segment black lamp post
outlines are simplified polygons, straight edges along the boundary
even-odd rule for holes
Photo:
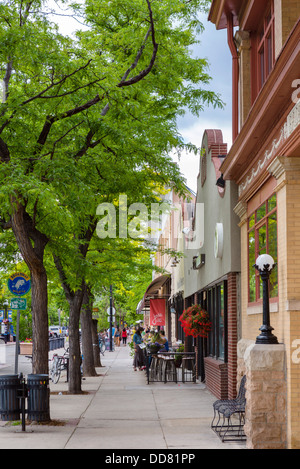
[[[269,300],[269,277],[272,271],[275,266],[275,262],[271,256],[267,254],[263,254],[258,257],[254,266],[258,271],[262,280],[263,290],[263,324],[260,328],[261,333],[256,339],[256,344],[278,344],[277,337],[272,334],[273,327],[271,327],[270,323]]]
[[[109,319],[110,325],[110,336],[109,334],[110,340],[110,352],[114,351],[113,350],[112,344],[113,344],[112,330],[112,326],[113,308],[113,304],[112,289],[112,285],[110,285],[110,316],[109,314],[110,321]]]

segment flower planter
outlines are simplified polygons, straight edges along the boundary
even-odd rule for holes
[[[20,355],[32,355],[33,351],[33,345],[32,343],[20,342]]]
[[[148,351],[152,354],[155,354],[159,352],[159,351],[162,347],[162,345],[150,344],[148,345],[147,346]]]

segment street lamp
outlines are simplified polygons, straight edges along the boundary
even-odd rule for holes
[[[274,259],[270,255],[266,254],[262,254],[256,259],[256,263],[254,266],[258,271],[262,280],[263,290],[263,324],[260,328],[261,333],[256,339],[256,344],[278,344],[277,337],[272,334],[273,327],[271,327],[270,323],[269,300],[269,277],[275,265]]]

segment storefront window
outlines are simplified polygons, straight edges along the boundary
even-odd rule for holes
[[[253,266],[258,256],[262,254],[267,253],[271,255],[277,264],[277,219],[276,194],[275,194],[261,205],[248,219],[248,261],[249,271],[248,269],[249,287],[249,302],[254,302],[259,301],[262,297],[262,286],[259,274]],[[278,287],[277,268],[274,268],[270,277],[270,297],[273,298],[278,296]]]
[[[219,334],[218,341],[218,349],[219,347],[218,354],[220,359],[224,359],[225,345],[225,331],[224,310],[224,284],[221,284],[218,288],[218,300],[219,304],[218,311],[218,330]]]
[[[212,324],[212,329],[210,333],[209,342],[209,354],[215,358],[225,360],[226,340],[226,294],[226,282],[222,282],[208,290],[208,303],[207,301],[208,310]]]

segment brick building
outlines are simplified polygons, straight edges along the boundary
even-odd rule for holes
[[[234,181],[238,187],[238,202],[234,210],[239,218],[241,245],[241,339],[239,343],[239,365],[241,370],[247,361],[243,352],[255,341],[262,323],[262,293],[259,275],[253,266],[258,255],[264,253],[271,254],[277,265],[270,278],[270,300],[271,324],[285,354],[284,369],[277,375],[266,367],[260,379],[255,385],[263,402],[265,398],[264,392],[270,392],[268,402],[274,406],[268,412],[259,416],[259,436],[251,436],[254,445],[259,445],[259,440],[268,439],[265,448],[279,447],[300,448],[300,365],[299,355],[300,333],[300,110],[300,0],[213,0],[208,19],[215,24],[217,29],[227,28],[228,42],[232,55],[232,116],[233,144],[220,169],[226,180]],[[272,389],[281,389],[283,379],[286,391],[275,394]],[[269,387],[263,381],[274,379]],[[249,360],[250,366],[257,366],[257,362]]]
[[[198,373],[201,380],[205,382],[208,389],[219,399],[236,398],[237,376],[237,357],[236,353],[238,336],[240,261],[239,249],[240,245],[238,218],[233,210],[237,202],[237,185],[232,181],[226,181],[224,187],[216,186],[217,182],[221,176],[220,167],[227,154],[227,145],[223,140],[222,131],[217,129],[207,129],[203,134],[197,189],[196,204],[200,208],[195,210],[194,229],[196,238],[191,240],[185,252],[184,292],[185,298],[185,308],[195,304],[199,304],[208,311],[212,322],[212,329],[208,339],[199,338],[192,344],[198,348]],[[199,233],[202,228],[203,234]]]
[[[185,226],[189,225],[190,221],[193,217],[195,194],[186,186],[187,193],[186,197],[179,196],[174,189],[167,190],[163,200],[160,203],[161,213],[156,227],[154,226],[154,236],[152,241],[157,245],[157,251],[153,259],[153,263],[157,269],[153,273],[153,278],[137,308],[137,313],[144,313],[144,324],[148,326],[154,326],[150,320],[150,299],[160,299],[165,300],[165,320],[161,329],[164,329],[168,338],[170,345],[179,339],[183,340],[183,332],[180,326],[179,318],[183,311],[184,285],[184,268],[185,258],[175,254],[184,252],[184,236],[182,231]]]

